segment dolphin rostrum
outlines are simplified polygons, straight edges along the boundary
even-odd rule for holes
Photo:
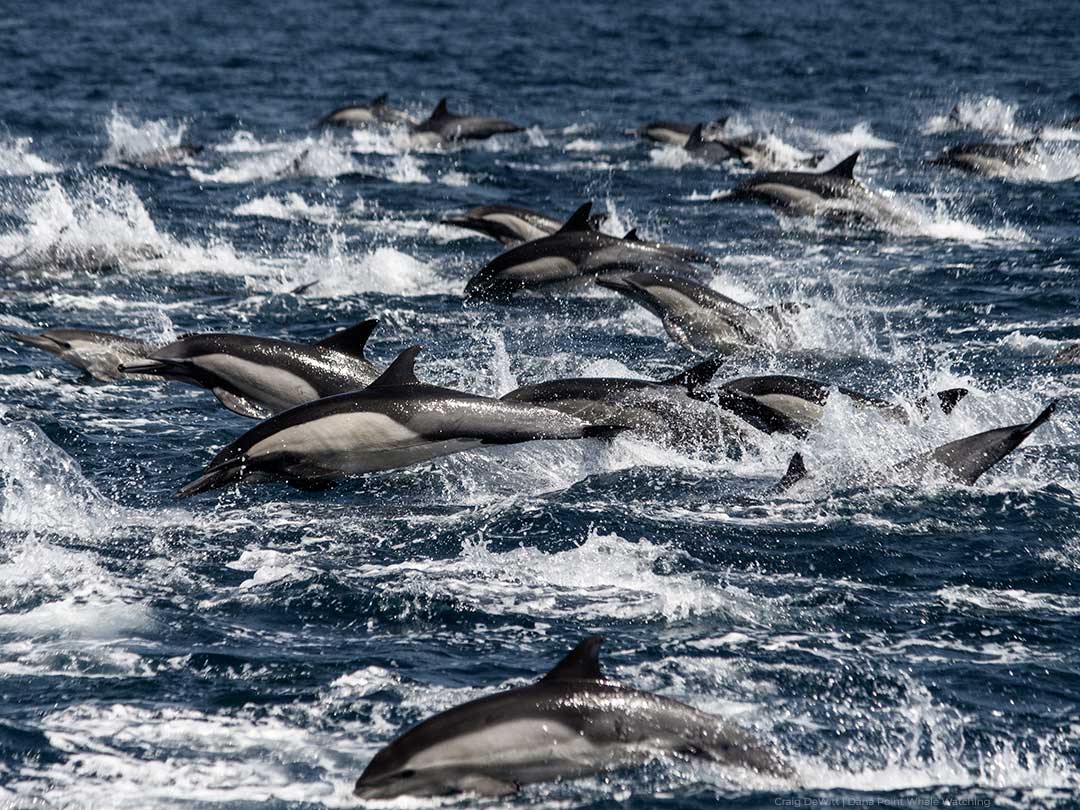
[[[774,752],[757,742],[748,732],[724,720],[667,697],[639,691],[604,677],[598,657],[603,636],[591,636],[583,641],[538,682],[473,700],[436,715],[407,730],[375,755],[356,783],[353,793],[364,800],[440,796],[467,793],[494,796],[511,794],[527,784],[563,779],[571,779],[642,764],[660,757],[703,760],[778,777],[790,777],[792,769]]]
[[[191,383],[209,389],[226,408],[238,414],[254,418],[264,418],[313,399],[360,389],[371,383],[380,373],[365,357],[364,346],[379,321],[371,319],[334,334],[311,345],[267,338],[219,333],[191,334],[152,352],[144,359],[125,363],[122,370]]]
[[[403,351],[390,367],[364,390],[331,396],[302,404],[259,423],[224,449],[210,463],[201,477],[181,489],[177,497],[185,497],[242,481],[282,480],[300,488],[320,489],[341,476],[398,468],[487,445],[511,444],[543,439],[570,439],[611,436],[624,428],[595,426],[550,409],[500,400],[420,383],[413,370],[418,345]]]
[[[481,299],[503,299],[524,291],[541,290],[584,283],[596,274],[649,269],[656,269],[693,274],[695,268],[663,246],[636,240],[632,231],[630,240],[594,231],[589,222],[590,203],[584,203],[556,233],[520,245],[497,256],[471,278],[464,289],[467,297]]]
[[[133,373],[121,368],[125,364],[137,362],[155,350],[154,346],[143,341],[103,332],[77,329],[50,329],[35,335],[5,329],[0,331],[20,342],[43,350],[80,369],[98,381],[135,380],[147,380],[155,378],[143,374]]]
[[[680,275],[641,272],[600,276],[596,281],[600,286],[617,291],[649,310],[660,319],[669,335],[675,342],[693,352],[705,355],[728,354],[748,346],[775,345],[789,339],[779,315],[796,307],[790,304],[751,309],[701,284]]]
[[[429,117],[414,127],[413,132],[419,134],[430,133],[442,141],[478,140],[485,139],[497,134],[520,132],[525,128],[500,118],[460,115],[452,113],[447,109],[447,98],[442,98]]]

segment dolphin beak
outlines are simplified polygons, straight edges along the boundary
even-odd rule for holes
[[[150,359],[131,363],[121,364],[118,367],[119,372],[128,373],[153,374],[162,372],[171,365],[166,361],[161,361]]]
[[[462,227],[466,227],[471,224],[472,219],[468,217],[459,215],[453,215],[451,216],[446,216],[441,220],[442,224],[452,225]]]
[[[596,278],[595,283],[604,288],[621,292],[627,292],[634,289],[633,285],[620,276],[616,275],[607,275]]]
[[[2,331],[10,337],[18,342],[51,352],[59,350],[65,350],[70,348],[70,344],[42,335],[37,335],[22,333],[13,330],[3,329]]]

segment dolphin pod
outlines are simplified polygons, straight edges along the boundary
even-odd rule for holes
[[[661,757],[709,761],[724,767],[752,771],[780,778],[791,777],[792,769],[777,753],[734,724],[672,699],[633,689],[603,676],[598,656],[603,636],[588,636],[540,680],[530,685],[503,691],[453,707],[412,727],[375,754],[355,784],[354,795],[366,800],[440,796],[468,793],[489,796],[506,796],[529,784],[560,779],[573,779],[645,763]]]

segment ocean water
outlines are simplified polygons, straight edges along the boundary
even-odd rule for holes
[[[252,422],[224,411],[207,392],[177,384],[94,383],[44,353],[0,340],[0,804],[18,808],[353,807],[352,785],[372,755],[403,729],[438,710],[537,677],[587,633],[605,634],[605,669],[624,683],[677,698],[741,724],[782,751],[797,773],[786,781],[676,760],[573,782],[532,786],[487,806],[560,808],[962,804],[1037,807],[1075,804],[1080,782],[1080,370],[1045,362],[1080,335],[1080,136],[1057,124],[1080,111],[1077,9],[1069,3],[632,3],[537,6],[442,1],[419,4],[14,4],[0,24],[0,257],[18,257],[0,270],[0,327],[89,327],[163,342],[188,331],[233,331],[309,341],[369,316],[381,318],[370,352],[381,363],[419,342],[423,378],[487,395],[566,374],[668,376],[692,361],[648,314],[600,290],[500,305],[464,303],[463,284],[500,246],[439,223],[444,214],[482,203],[512,202],[563,215],[587,199],[612,216],[610,227],[700,247],[721,258],[711,285],[752,305],[801,300],[795,350],[750,353],[721,373],[798,372],[904,403],[932,389],[963,385],[972,391],[951,416],[903,427],[833,399],[808,441],[762,436],[743,456],[670,450],[633,437],[497,448],[346,482],[325,494],[251,486],[177,503],[172,494]],[[696,163],[678,150],[632,139],[624,131],[654,118],[705,120],[725,113],[732,131],[769,130],[777,168],[817,152],[829,163],[861,149],[858,177],[889,194],[901,217],[875,231],[790,219],[724,197],[749,169]],[[528,131],[442,151],[417,148],[401,130],[320,133],[309,126],[332,107],[382,94],[420,116],[446,95],[454,108],[519,120]],[[972,488],[941,480],[856,482],[895,459],[977,431],[1028,420],[1053,397],[1061,402],[1054,419]],[[927,165],[925,158],[962,139],[1016,140],[1043,131],[1039,168],[1004,178],[982,179]],[[159,168],[131,168],[124,157],[184,141],[207,146],[194,160]],[[816,477],[785,497],[766,494],[800,445]],[[398,801],[403,807],[478,806],[469,799]]]

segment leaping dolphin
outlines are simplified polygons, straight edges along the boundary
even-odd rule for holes
[[[125,363],[122,370],[190,383],[210,390],[226,408],[240,415],[261,419],[318,398],[365,388],[380,374],[366,358],[364,348],[378,321],[372,318],[310,345],[262,337],[215,333],[191,334],[152,352],[144,359]]]
[[[931,164],[959,169],[970,173],[993,177],[1008,176],[1014,169],[1036,167],[1039,158],[1037,148],[1039,137],[1018,143],[971,142],[957,145],[947,148],[930,161]]]
[[[133,380],[149,380],[154,378],[145,374],[132,373],[121,367],[126,364],[140,361],[154,351],[155,347],[147,342],[109,333],[77,329],[50,329],[35,335],[4,329],[1,332],[20,342],[46,351],[100,381]]]
[[[763,375],[738,378],[724,383],[720,386],[721,390],[733,392],[755,399],[759,403],[785,415],[794,423],[808,429],[818,424],[831,391],[835,390],[861,408],[874,410],[901,423],[909,423],[909,411],[902,406],[841,386],[835,386],[807,378],[790,375]],[[922,397],[914,403],[915,409],[922,414],[928,414],[933,400],[945,414],[950,414],[955,407],[969,392],[963,388],[954,388],[937,392],[930,397]],[[782,429],[774,432],[791,432]]]
[[[741,424],[717,419],[715,410],[701,404],[712,400],[702,391],[725,361],[719,357],[706,360],[666,380],[658,381],[634,378],[565,378],[522,386],[504,395],[502,400],[528,403],[554,409],[597,425],[621,425],[651,440],[688,448],[721,447],[727,440],[741,435]]]
[[[562,227],[563,222],[540,212],[522,207],[503,204],[494,204],[472,207],[460,215],[450,215],[443,218],[443,223],[474,231],[490,237],[509,247],[551,235]],[[599,226],[606,217],[602,215],[591,215],[589,219],[592,226]]]
[[[936,469],[945,471],[948,478],[958,483],[972,485],[986,472],[1017,448],[1039,427],[1049,420],[1056,408],[1056,401],[1051,401],[1038,416],[1030,422],[986,431],[944,444],[929,452],[918,455],[893,466],[888,469],[905,478],[922,480]],[[791,459],[786,473],[777,485],[770,490],[773,494],[783,492],[808,476],[801,453],[796,453]]]
[[[447,108],[447,98],[442,98],[429,117],[414,127],[413,131],[420,134],[431,133],[443,141],[477,140],[485,139],[497,134],[521,132],[524,128],[514,123],[498,118],[453,114]]]
[[[340,127],[364,127],[376,124],[415,124],[415,120],[406,112],[388,105],[388,94],[382,94],[367,104],[356,104],[340,107],[323,116],[315,125],[315,127],[335,126]]]
[[[210,462],[202,476],[178,491],[181,498],[242,481],[283,480],[298,488],[320,489],[341,476],[398,468],[487,445],[511,444],[543,439],[572,439],[611,436],[622,427],[600,427],[546,408],[500,400],[420,383],[413,372],[419,345],[404,350],[389,368],[364,390],[315,400],[282,412],[260,423],[225,448]]]
[[[525,291],[534,291],[581,284],[601,273],[654,269],[693,274],[696,270],[690,264],[663,247],[633,239],[622,239],[595,231],[589,223],[590,202],[579,208],[556,233],[528,242],[504,252],[490,262],[470,279],[465,289],[466,297],[481,299],[503,299]]]
[[[675,342],[693,352],[704,355],[728,354],[748,346],[763,345],[776,345],[791,339],[784,328],[781,314],[794,308],[791,304],[751,309],[701,284],[679,275],[644,272],[600,276],[597,280],[598,285],[618,292],[646,308],[660,319],[669,335]]]
[[[861,219],[873,222],[901,218],[900,214],[883,195],[867,187],[855,179],[853,172],[860,153],[856,152],[828,170],[820,172],[783,171],[758,173],[738,184],[732,192],[731,199],[762,201],[788,214],[799,216],[822,216],[846,219]]]
[[[494,796],[513,794],[523,785],[561,779],[573,779],[620,768],[637,766],[659,757],[705,760],[778,777],[790,777],[792,769],[776,754],[739,727],[673,699],[632,689],[604,677],[598,657],[603,636],[592,636],[584,640],[538,682],[470,701],[433,716],[405,732],[375,755],[354,786],[354,794],[365,800],[439,796],[467,793]]]

